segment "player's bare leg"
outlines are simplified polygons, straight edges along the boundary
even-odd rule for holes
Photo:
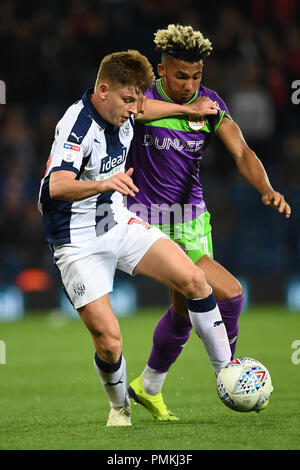
[[[238,280],[227,270],[220,264],[216,261],[212,259],[205,255],[198,260],[196,264],[198,267],[204,271],[207,281],[212,287],[217,300],[220,301],[238,296],[242,293],[242,287]]]
[[[122,354],[122,337],[118,322],[112,310],[108,294],[106,294],[78,310],[79,315],[90,332],[96,351],[94,361],[94,365],[105,392],[110,402],[111,409],[107,423],[107,426],[131,426],[131,420],[130,404],[126,388],[126,361]]]
[[[142,274],[155,279],[170,287],[179,291],[187,298],[204,298],[211,294],[211,289],[206,280],[203,271],[196,268],[192,262],[174,242],[166,238],[161,238],[155,242],[143,257],[134,270],[134,274]]]
[[[214,260],[205,255],[195,264],[204,272],[207,283],[212,287],[214,294],[218,302],[236,297],[242,294],[242,288],[238,280],[228,271],[224,267]],[[175,313],[188,318],[188,312],[184,296],[180,292],[170,288],[170,293]]]

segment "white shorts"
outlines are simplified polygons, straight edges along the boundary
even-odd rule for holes
[[[169,237],[157,228],[146,223],[130,212],[130,218],[123,223],[119,223],[105,234],[97,238],[74,244],[67,244],[54,246],[54,256],[62,278],[65,289],[75,309],[82,307],[113,290],[115,270],[118,269],[132,275],[134,269],[152,245],[159,239]]]

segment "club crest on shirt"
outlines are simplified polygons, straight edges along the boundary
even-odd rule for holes
[[[85,293],[85,285],[80,281],[81,282],[74,283],[72,287],[73,287],[73,290],[76,295],[81,296]]]
[[[197,131],[202,129],[205,125],[205,119],[200,120],[202,121],[193,121],[189,120],[188,123],[189,127],[193,130]]]
[[[74,151],[65,150],[63,153],[63,160],[69,163],[72,162],[74,162],[76,158],[76,153],[74,153]]]
[[[127,137],[129,136],[130,132],[130,125],[128,121],[121,127],[121,129],[122,133]]]

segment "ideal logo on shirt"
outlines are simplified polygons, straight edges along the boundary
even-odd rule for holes
[[[114,153],[108,155],[101,160],[100,165],[100,179],[106,179],[112,175],[122,170],[126,160],[126,148],[124,147],[118,152],[114,152]],[[123,152],[120,154],[119,152]]]

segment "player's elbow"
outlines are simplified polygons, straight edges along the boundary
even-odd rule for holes
[[[49,186],[49,194],[51,199],[56,199],[58,198],[56,185],[50,183]]]
[[[49,188],[49,194],[51,199],[55,200],[60,199],[64,199],[63,189],[61,185],[56,182],[57,183],[51,183],[50,181]]]
[[[68,186],[68,180],[61,175],[57,174],[59,173],[57,172],[50,174],[49,185],[49,192],[50,198],[56,200],[56,199],[65,200],[66,198],[66,194]]]

